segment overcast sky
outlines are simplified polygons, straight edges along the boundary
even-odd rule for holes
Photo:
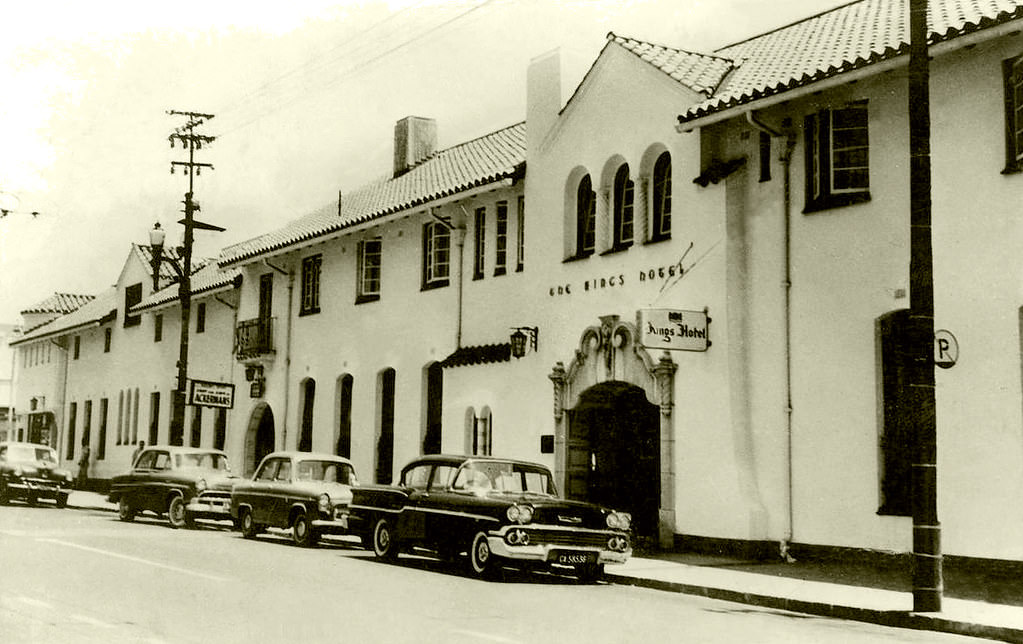
[[[170,149],[167,136],[184,121],[166,114],[168,110],[206,112],[216,116],[201,132],[219,138],[196,159],[216,167],[196,178],[195,195],[202,207],[201,219],[228,228],[225,233],[197,232],[196,256],[215,256],[221,247],[271,230],[389,172],[393,123],[407,114],[436,118],[441,149],[525,119],[525,68],[533,57],[559,47],[568,69],[563,95],[567,98],[603,46],[607,32],[705,53],[845,3],[841,0],[605,0],[565,2],[534,0],[399,1],[368,3],[320,0],[261,1],[180,0],[164,3],[111,0],[32,0],[6,4],[0,34],[0,206],[13,212],[0,220],[0,322],[20,322],[20,311],[58,292],[97,294],[115,282],[132,242],[148,244],[148,231],[158,220],[168,232],[167,244],[180,243],[180,208],[188,177],[170,173],[170,161],[183,159],[180,148]]]

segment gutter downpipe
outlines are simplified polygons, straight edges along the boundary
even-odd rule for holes
[[[290,384],[290,367],[291,361],[290,350],[291,346],[294,279],[294,271],[286,271],[270,263],[265,257],[262,264],[288,277],[287,314],[287,329],[285,341],[285,358],[283,415],[284,419],[281,431],[281,448],[287,450],[287,430],[289,418]]]
[[[469,215],[464,206],[465,205],[459,204],[463,216],[459,226],[452,227],[456,232],[456,243],[458,247],[458,273],[457,296],[457,319],[456,342],[456,350],[461,348],[462,330],[463,306],[464,254],[465,239],[467,235],[467,223],[469,219]]]
[[[791,390],[792,376],[791,341],[791,162],[795,144],[795,134],[790,129],[785,132],[777,131],[759,120],[753,109],[743,112],[747,121],[754,128],[774,138],[785,137],[785,147],[782,151],[779,158],[783,166],[783,255],[784,271],[782,284],[784,301],[783,322],[784,327],[783,342],[783,351],[785,364],[784,391],[786,445],[786,495],[787,517],[786,530],[782,540],[779,544],[779,554],[783,561],[790,563],[795,561],[789,551],[794,533],[794,510],[792,418],[793,410]]]

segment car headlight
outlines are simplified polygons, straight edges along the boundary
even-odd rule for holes
[[[611,511],[606,518],[606,523],[608,527],[613,529],[628,530],[631,522],[631,515],[627,513]]]
[[[20,467],[16,467],[13,471],[13,476],[16,478],[20,478],[24,475],[24,470]]]
[[[200,478],[196,481],[195,486],[197,492],[201,492],[207,489],[207,482],[204,478]]]
[[[319,496],[318,501],[318,507],[319,511],[325,513],[329,513],[331,509],[331,504],[329,495],[326,493],[324,493]]]
[[[526,505],[518,505],[516,504],[509,507],[506,512],[506,516],[509,521],[522,524],[530,522],[533,516],[533,507]]]
[[[64,474],[64,476],[65,480],[69,483],[73,482],[73,477],[70,472],[68,472]]]

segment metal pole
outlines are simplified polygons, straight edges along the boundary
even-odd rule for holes
[[[937,515],[936,425],[935,383],[933,353],[934,332],[933,273],[929,92],[929,64],[927,38],[928,0],[910,0],[910,28],[909,99],[911,208],[909,329],[906,338],[910,345],[909,385],[915,435],[915,454],[912,471],[913,559],[913,595],[915,612],[937,612],[941,610],[943,587],[939,521]]]

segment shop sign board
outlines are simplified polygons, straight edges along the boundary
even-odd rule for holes
[[[189,404],[211,407],[233,408],[234,384],[192,379],[190,383],[189,396]]]
[[[641,345],[647,348],[656,349],[691,351],[706,351],[710,345],[708,325],[710,321],[706,310],[698,311],[667,309],[643,309],[639,311],[638,319]]]

